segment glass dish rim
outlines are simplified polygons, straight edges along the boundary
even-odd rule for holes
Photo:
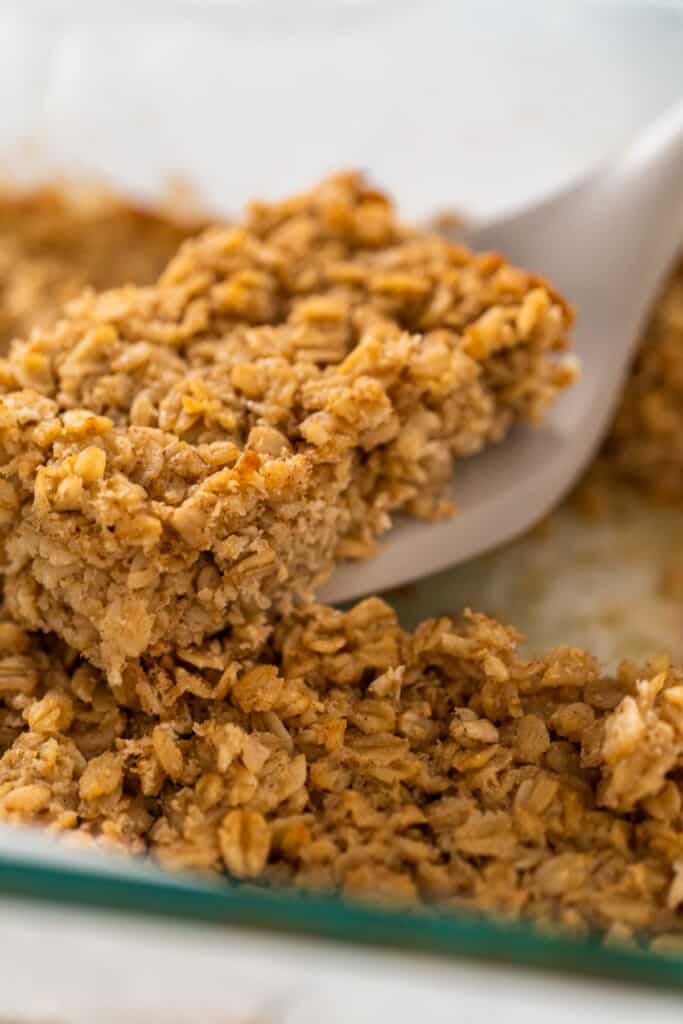
[[[101,870],[96,866],[32,861],[15,853],[0,851],[0,897],[43,905],[60,905],[75,909],[101,910],[203,925],[244,928],[302,939],[316,938],[371,948],[394,950],[449,959],[461,958],[518,967],[683,990],[683,957],[623,945],[607,944],[599,934],[572,937],[555,932],[543,932],[529,922],[501,920],[440,908],[400,908],[374,905],[333,894],[315,893],[289,887],[270,888],[226,880],[210,881],[191,875],[167,875],[157,869],[150,875]]]

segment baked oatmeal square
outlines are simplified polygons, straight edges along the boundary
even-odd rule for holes
[[[53,630],[117,682],[126,664],[144,654],[191,646],[226,628],[243,655],[259,643],[272,618],[309,599],[339,558],[366,558],[398,509],[431,519],[452,511],[444,493],[454,462],[502,439],[517,420],[537,420],[574,375],[572,356],[562,358],[572,317],[569,307],[542,279],[506,264],[496,253],[475,254],[432,234],[402,227],[386,197],[352,173],[328,179],[310,193],[274,204],[252,204],[240,225],[212,228],[185,242],[154,285],[82,293],[57,324],[16,343],[0,368],[0,492],[7,606],[18,622],[32,629]]]

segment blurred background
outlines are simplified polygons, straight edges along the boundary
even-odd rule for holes
[[[251,195],[271,196],[310,185],[320,175],[343,166],[364,167],[396,195],[405,213],[418,217],[455,204],[471,213],[495,213],[554,189],[620,144],[683,91],[683,22],[680,3],[557,0],[307,0],[121,0],[91,4],[70,0],[4,0],[0,12],[0,94],[3,98],[0,149],[26,168],[26,139],[32,146],[29,162],[94,173],[151,195],[170,174],[183,174],[193,182],[206,202],[222,210],[234,209]]]

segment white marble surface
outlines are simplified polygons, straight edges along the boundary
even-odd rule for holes
[[[662,1024],[679,1024],[681,1011],[681,994],[618,986],[605,982],[542,974],[470,962],[450,962],[407,954],[374,952],[335,944],[238,931],[154,923],[116,916],[2,903],[0,907],[0,1022],[16,1024],[378,1024],[453,1024],[487,1024],[499,1011],[510,1024],[569,1024],[639,1024],[647,1019]]]

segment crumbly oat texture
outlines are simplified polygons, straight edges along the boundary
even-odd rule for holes
[[[679,908],[683,902],[681,776],[683,761],[683,674],[661,659],[640,668],[625,664],[616,678],[604,678],[590,654],[564,647],[534,661],[520,657],[516,632],[475,613],[424,622],[412,635],[401,630],[390,607],[373,597],[346,612],[313,605],[277,625],[257,658],[236,660],[221,639],[126,669],[122,686],[113,691],[102,674],[61,644],[32,637],[11,623],[0,626],[1,735],[5,752],[0,760],[0,815],[8,821],[40,823],[152,855],[167,867],[219,872],[265,882],[285,882],[400,903],[419,901],[522,918],[579,931],[594,925],[616,937],[673,935],[683,930]]]
[[[185,237],[199,230],[200,222],[180,223],[149,210],[132,206],[99,189],[46,187],[29,191],[0,191],[0,351],[5,352],[12,338],[27,337],[34,327],[48,327],[56,320],[65,302],[79,294],[86,285],[101,289],[129,283],[148,284],[155,280]]]
[[[396,509],[430,518],[448,511],[442,495],[454,461],[503,438],[516,419],[536,420],[574,375],[572,359],[555,357],[566,348],[571,311],[543,280],[508,265],[496,254],[475,255],[464,248],[398,224],[387,198],[352,173],[331,178],[309,193],[274,205],[252,204],[240,227],[212,229],[184,244],[154,286],[84,293],[57,324],[17,343],[0,368],[0,512],[6,569],[5,597],[12,616],[28,628],[54,631],[118,683],[127,664],[141,656],[199,644],[208,636],[227,628],[236,655],[258,647],[273,615],[290,613],[295,600],[307,600],[338,558],[367,556]]]
[[[616,475],[629,481],[649,495],[669,501],[680,502],[683,497],[683,259],[668,282],[655,306],[630,375],[620,407],[604,450],[600,468],[607,471],[607,477]]]

